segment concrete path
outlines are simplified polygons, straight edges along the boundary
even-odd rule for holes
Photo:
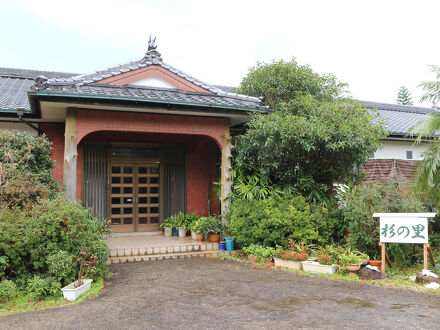
[[[97,298],[88,300],[76,305],[48,310],[18,314],[0,317],[0,329],[210,329],[239,328],[252,329],[322,328],[339,329],[343,328],[358,329],[438,329],[440,325],[440,296],[387,289],[352,283],[332,281],[317,277],[309,277],[288,272],[267,269],[255,270],[244,264],[207,258],[110,265],[114,274],[104,292]]]

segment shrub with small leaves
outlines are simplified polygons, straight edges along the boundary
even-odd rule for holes
[[[74,258],[67,251],[60,250],[50,255],[47,258],[48,271],[50,275],[54,276],[58,281],[66,285],[73,280],[75,272],[75,263],[73,262]]]
[[[55,296],[60,295],[61,283],[57,282],[55,278],[51,277],[43,277],[36,275],[29,279],[27,284],[27,288],[29,293],[33,298],[38,299],[43,299],[48,296]]]
[[[259,245],[258,245],[253,244],[249,246],[244,248],[243,249],[244,254],[258,258],[264,261],[265,260],[272,260],[274,256],[276,256],[278,251],[279,250],[271,247],[266,247]]]
[[[277,257],[284,260],[297,261],[306,261],[308,258],[308,254],[306,253],[299,252],[288,250],[281,250],[277,252]]]

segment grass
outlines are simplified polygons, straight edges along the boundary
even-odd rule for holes
[[[33,300],[29,299],[29,296],[23,294],[19,296],[12,300],[0,305],[0,316],[22,312],[28,311],[41,310],[56,307],[67,306],[76,304],[81,302],[88,298],[92,298],[99,294],[104,287],[104,282],[103,278],[93,282],[90,290],[86,293],[82,295],[74,302],[70,302],[66,300],[62,296],[55,297],[51,297],[45,300]]]
[[[403,269],[397,268],[391,268],[387,267],[386,272],[387,278],[380,280],[364,280],[356,276],[349,276],[347,272],[343,270],[333,274],[317,274],[307,273],[301,270],[296,270],[284,268],[278,270],[280,271],[287,271],[298,275],[312,277],[318,277],[325,278],[329,280],[340,281],[355,282],[364,285],[370,285],[394,289],[400,289],[433,294],[440,294],[439,290],[427,289],[422,285],[409,280],[409,276],[414,275],[421,271],[422,267],[416,267]],[[219,254],[218,257],[224,259],[245,263],[249,263],[248,260],[229,255]],[[273,271],[279,268],[272,267]]]

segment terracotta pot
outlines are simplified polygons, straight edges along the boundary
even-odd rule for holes
[[[376,266],[380,271],[381,267],[381,260],[369,260],[368,264],[371,266]]]
[[[356,264],[352,264],[350,265],[346,265],[345,268],[349,271],[349,275],[351,276],[356,275],[356,272],[360,269],[360,265]]]
[[[212,232],[208,234],[208,238],[211,243],[218,243],[220,238],[220,235],[216,233],[214,233]]]
[[[197,241],[199,242],[203,242],[204,236],[204,234],[202,233],[197,233]]]

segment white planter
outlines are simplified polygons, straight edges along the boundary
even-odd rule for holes
[[[275,266],[278,267],[278,266],[293,269],[298,270],[302,270],[302,264],[300,261],[296,261],[286,260],[278,258],[274,258]]]
[[[186,228],[179,227],[179,237],[186,237],[186,232],[187,232]]]
[[[332,274],[336,272],[336,265],[322,265],[317,262],[313,261],[303,261],[302,263],[303,269],[306,273],[307,272],[318,274],[319,273]]]
[[[93,280],[94,279],[84,279],[83,281],[83,285],[80,285],[82,286],[76,288],[74,287],[77,282],[77,281],[74,282],[61,289],[65,298],[69,301],[74,301],[81,295],[86,292],[91,288],[91,284]]]
[[[197,240],[197,235],[196,231],[192,230],[191,232],[191,236],[193,240]]]
[[[164,227],[164,236],[167,237],[172,237],[172,227]]]

